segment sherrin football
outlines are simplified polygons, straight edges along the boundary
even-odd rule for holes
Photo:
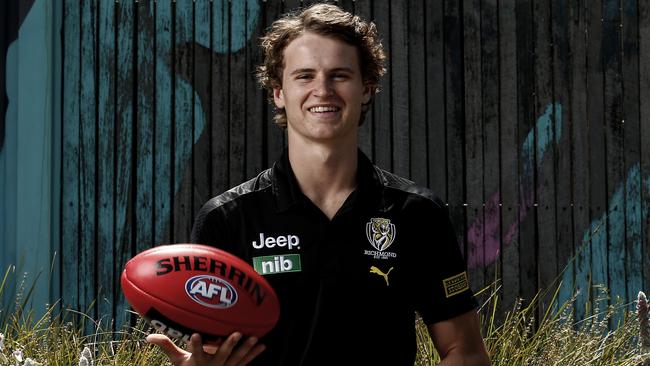
[[[188,340],[193,333],[201,334],[203,342],[218,343],[236,330],[247,336],[261,337],[270,331],[275,325],[279,317],[279,302],[273,289],[268,282],[243,260],[225,251],[208,246],[196,244],[173,244],[160,246],[143,251],[128,261],[121,275],[122,290],[127,300],[134,310],[149,321],[154,328],[171,337]]]

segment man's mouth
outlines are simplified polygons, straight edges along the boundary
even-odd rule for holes
[[[341,108],[336,106],[317,106],[313,107],[307,109],[313,113],[321,113],[332,112],[336,112],[340,111]]]

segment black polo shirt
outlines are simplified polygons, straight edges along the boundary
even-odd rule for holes
[[[416,351],[414,311],[418,311],[426,323],[430,324],[457,316],[475,308],[477,304],[469,287],[465,266],[446,208],[430,191],[375,166],[359,151],[357,187],[330,221],[300,190],[285,151],[281,159],[256,177],[208,201],[199,212],[192,233],[192,242],[212,245],[233,253],[253,265],[273,286],[280,300],[281,314],[277,326],[261,340],[268,348],[255,360],[254,365],[392,365],[413,365]]]

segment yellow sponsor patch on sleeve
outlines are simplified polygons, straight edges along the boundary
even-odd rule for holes
[[[469,289],[468,279],[466,270],[461,273],[443,280],[443,286],[445,290],[446,297],[448,298],[455,295],[460,293]]]

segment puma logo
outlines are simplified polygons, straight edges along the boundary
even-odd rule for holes
[[[393,270],[393,267],[390,268],[387,273],[383,273],[381,270],[374,266],[371,266],[370,269],[370,273],[376,274],[382,276],[386,282],[387,286],[389,286],[389,282],[388,277],[389,273]]]

